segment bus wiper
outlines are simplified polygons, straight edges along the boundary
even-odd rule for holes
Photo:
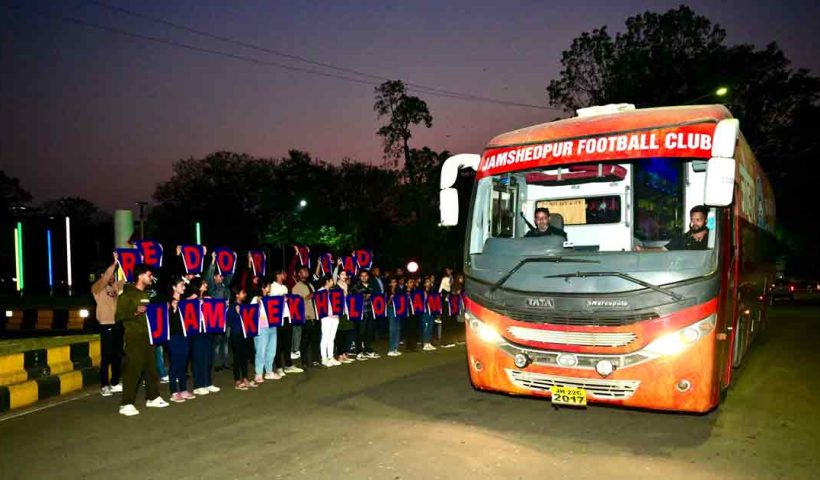
[[[571,278],[575,277],[579,278],[590,277],[617,277],[634,283],[657,292],[671,297],[679,303],[685,300],[684,297],[667,289],[639,279],[630,275],[620,272],[576,272],[574,273],[559,274],[546,276],[543,278]]]
[[[489,289],[488,294],[491,294],[503,284],[524,265],[528,263],[600,263],[600,261],[595,260],[567,258],[558,256],[550,256],[548,257],[528,257],[523,259],[514,267],[510,270],[502,277]]]

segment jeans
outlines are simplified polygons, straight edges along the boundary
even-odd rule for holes
[[[169,374],[170,380],[169,385],[171,393],[183,392],[187,390],[187,367],[191,343],[191,339],[182,335],[172,335],[168,344],[170,363]]]
[[[290,323],[289,319],[286,319],[280,327],[277,327],[277,346],[275,356],[275,368],[280,369],[287,367],[292,366],[291,351],[292,353],[292,329],[293,327]]]
[[[292,328],[291,352],[294,353],[299,352],[300,350],[303,326],[301,325],[293,325]]]
[[[392,312],[388,312],[389,340],[389,351],[397,351],[399,346],[400,339],[401,333],[401,319],[396,317]]]
[[[161,345],[157,345],[155,348],[155,358],[156,368],[157,374],[160,378],[168,376],[165,366],[164,355],[164,347]]]
[[[353,329],[347,329],[345,330],[337,330],[336,339],[335,338],[336,348],[336,354],[339,355],[355,352],[355,348],[351,348],[354,343],[355,333]]]
[[[431,342],[432,334],[433,322],[433,318],[429,313],[423,312],[420,317],[420,338],[422,344],[426,344]]]
[[[214,334],[213,346],[213,353],[212,364],[218,367],[228,368],[230,364],[229,339],[230,332],[226,332],[225,334]]]
[[[248,349],[249,351],[248,339],[245,339],[241,331],[237,333],[232,333],[230,336],[230,343],[233,356],[233,372],[235,381],[246,380],[248,376]]]
[[[334,342],[339,323],[339,317],[326,317],[321,319],[321,328],[320,355],[323,361],[334,357]]]
[[[259,329],[258,336],[254,338],[255,352],[255,375],[260,376],[267,372],[272,374],[274,359],[277,349],[277,327],[267,327]]]
[[[102,325],[100,334],[101,338],[100,385],[102,387],[120,384],[121,370],[123,358],[123,328],[121,324],[113,324],[111,325]],[[109,368],[110,366],[111,376],[109,382]]]
[[[194,379],[194,388],[203,388],[212,385],[213,356],[213,345],[214,335],[207,333],[200,333],[192,337],[191,342],[191,355],[192,371]]]
[[[321,335],[321,326],[318,320],[307,320],[305,324],[302,326],[300,350],[301,354],[300,358],[302,369],[312,368],[313,361],[319,361],[319,343]]]
[[[371,314],[364,313],[360,321],[358,322],[357,329],[356,345],[358,353],[372,353],[373,351],[372,345],[375,335],[375,328],[373,315]]]

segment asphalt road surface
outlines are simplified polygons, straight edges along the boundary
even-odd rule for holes
[[[771,312],[771,327],[765,341],[754,346],[733,389],[720,409],[705,415],[667,414],[592,406],[586,410],[553,409],[547,401],[476,392],[468,384],[463,347],[379,359],[297,375],[243,393],[226,387],[222,392],[161,410],[139,407],[142,414],[128,419],[117,414],[118,396],[103,398],[94,389],[43,409],[0,417],[0,479],[100,478],[109,479],[235,478],[364,479],[579,479],[820,478],[820,308],[816,305],[777,305]],[[227,371],[217,375],[217,385],[230,387]]]

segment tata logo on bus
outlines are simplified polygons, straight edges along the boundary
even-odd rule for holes
[[[552,298],[531,297],[526,299],[526,304],[531,307],[554,308],[554,303]]]
[[[599,299],[595,300],[586,300],[586,308],[629,308],[629,302],[625,300],[607,299]]]

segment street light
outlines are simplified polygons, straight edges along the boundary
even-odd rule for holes
[[[726,96],[729,92],[729,88],[725,86],[721,86],[712,92],[699,96],[688,101],[682,104],[685,105],[690,105],[694,103],[703,99],[713,97],[717,97],[721,98]]]
[[[305,199],[301,199],[299,202],[299,207],[302,208],[306,207],[307,205],[307,201]]]

